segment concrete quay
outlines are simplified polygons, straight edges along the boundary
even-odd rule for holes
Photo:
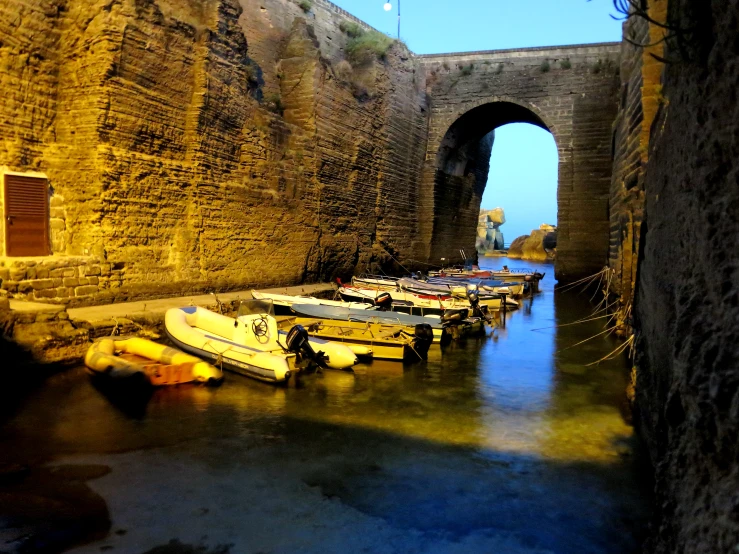
[[[197,295],[139,301],[66,309],[63,305],[15,300],[9,300],[10,309],[0,311],[0,325],[3,345],[15,358],[32,360],[32,364],[54,364],[73,365],[81,362],[91,342],[100,337],[111,335],[133,335],[156,339],[162,335],[164,316],[168,309],[192,305],[217,310],[219,300],[226,311],[237,309],[239,301],[251,299],[251,290],[217,294]],[[329,283],[319,283],[262,289],[266,292],[294,295],[310,295],[333,291],[333,285]]]

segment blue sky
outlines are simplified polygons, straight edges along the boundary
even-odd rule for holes
[[[401,0],[401,37],[415,53],[437,53],[617,41],[621,40],[621,23],[609,17],[614,12],[611,0],[460,0]],[[502,127],[496,131],[496,140],[491,158],[491,172],[482,203],[484,208],[504,207],[508,221],[502,228],[507,243],[545,222],[556,223],[557,154],[554,140],[548,132],[528,124],[515,124]],[[393,8],[389,13],[383,10],[384,0],[332,0],[338,5],[381,31],[395,36],[397,32],[397,0],[390,0]]]

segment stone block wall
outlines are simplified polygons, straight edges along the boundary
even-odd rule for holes
[[[642,68],[644,60],[644,50],[625,41],[622,46],[621,67],[621,90],[618,116],[614,124],[613,139],[614,166],[610,194],[610,231],[609,266],[613,273],[611,285],[613,291],[621,295],[623,304],[628,304],[631,299],[636,276],[639,236],[643,217],[644,189],[643,185],[644,155],[647,149],[642,131],[644,125]],[[647,44],[649,36],[649,26],[645,19],[635,18],[624,23],[624,34],[638,44]]]
[[[0,32],[13,38],[0,44],[0,84],[9,100],[0,106],[0,163],[16,171],[44,170],[52,185],[52,244],[54,255],[90,257],[127,268],[121,289],[131,297],[175,294],[217,288],[222,290],[327,278],[409,258],[416,240],[417,186],[427,130],[425,83],[419,64],[401,44],[393,46],[386,59],[340,73],[347,37],[339,28],[342,22],[357,20],[329,2],[318,0],[307,14],[292,0],[221,0],[204,3],[191,0],[128,0],[112,5],[97,0],[43,1],[0,0]]]
[[[662,78],[664,51],[663,30],[640,17],[632,17],[624,23],[624,36],[628,37],[630,42],[624,41],[623,45],[621,73],[621,99],[618,116],[614,125],[614,163],[610,202],[611,235],[610,242],[609,266],[612,271],[611,290],[620,295],[622,305],[627,306],[632,302],[637,275],[645,202],[644,173],[648,160],[649,142],[655,118],[664,98],[662,94]],[[656,21],[664,21],[666,17],[667,0],[656,0],[651,3],[650,12]],[[634,44],[642,44],[647,46],[639,47]]]
[[[51,303],[67,304],[71,306],[113,301],[117,296],[126,279],[126,270],[123,264],[112,264],[94,257],[59,257],[23,259],[6,258],[0,262],[0,290],[7,296],[15,299]]]
[[[316,0],[306,13],[295,0],[127,0],[111,5],[99,0],[0,0],[0,32],[14,39],[0,45],[0,81],[10,100],[0,107],[0,130],[4,131],[0,162],[17,171],[45,171],[52,187],[52,245],[54,255],[93,257],[128,269],[122,289],[132,297],[299,282],[350,274],[379,265],[391,269],[397,262],[455,256],[461,247],[473,253],[476,221],[491,142],[481,139],[467,149],[467,175],[437,175],[433,162],[436,148],[453,121],[476,106],[505,99],[531,110],[540,123],[555,132],[560,153],[560,277],[566,279],[600,267],[606,197],[599,187],[610,175],[603,162],[609,155],[610,137],[603,131],[615,113],[614,67],[619,48],[609,45],[416,57],[401,44],[394,44],[385,59],[351,66],[345,53],[348,38],[341,28],[348,21],[373,30],[326,0]],[[478,68],[460,79],[460,63]]]

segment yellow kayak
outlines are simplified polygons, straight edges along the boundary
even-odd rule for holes
[[[102,376],[112,380],[125,380],[131,378],[143,381],[155,386],[173,385],[192,382],[210,384],[218,384],[224,377],[219,369],[204,361],[174,348],[159,344],[149,340],[135,337],[129,338],[108,337],[99,340],[91,345],[85,357],[85,364],[93,375]]]

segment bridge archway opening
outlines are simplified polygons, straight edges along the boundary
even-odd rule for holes
[[[435,161],[434,186],[434,229],[431,250],[436,256],[454,260],[460,258],[459,249],[463,247],[467,255],[474,255],[474,241],[477,236],[477,225],[482,198],[487,184],[496,129],[511,124],[521,123],[533,125],[551,133],[557,143],[556,131],[534,108],[509,101],[491,101],[469,109],[457,118],[448,128],[439,144]],[[508,243],[516,237],[506,237]],[[495,183],[502,188],[506,183]]]

